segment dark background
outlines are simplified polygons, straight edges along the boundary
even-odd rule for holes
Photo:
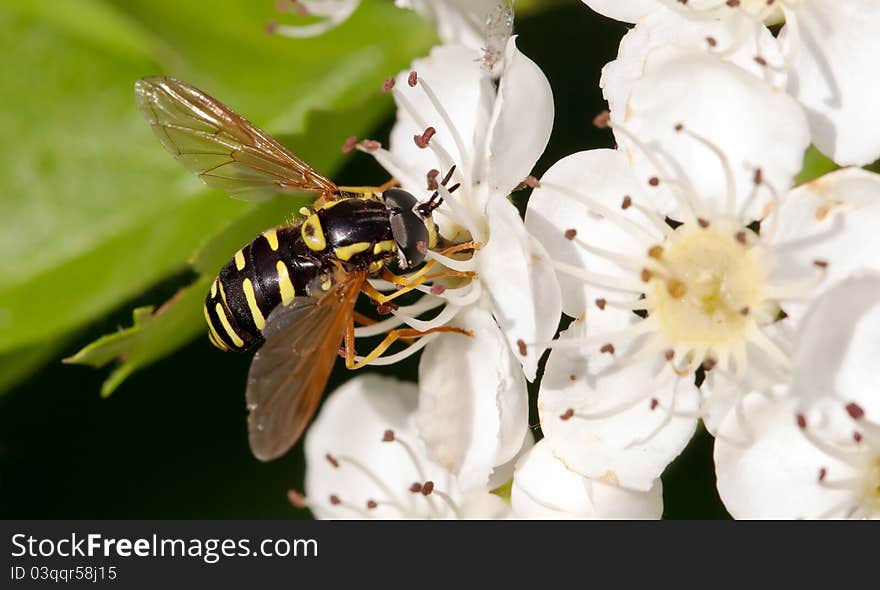
[[[108,400],[97,395],[106,372],[54,362],[0,399],[0,512],[4,518],[303,518],[310,514],[293,508],[286,501],[286,490],[302,486],[304,461],[300,445],[281,459],[266,465],[255,460],[248,450],[243,391],[251,355],[221,354],[203,337],[155,365],[134,375]],[[592,118],[605,107],[598,84],[601,66],[614,58],[624,26],[591,13],[578,1],[517,21],[518,47],[543,69],[555,93],[556,117],[551,143],[536,169],[538,176],[558,159],[578,150],[610,146],[610,135],[591,126]],[[715,490],[711,438],[702,431],[664,476],[665,518],[727,518]],[[94,338],[129,324],[132,306],[160,303],[189,279],[180,275],[118,309],[111,317],[80,334],[65,353],[70,354]],[[339,184],[365,184],[384,181],[384,173],[368,158],[358,153],[335,178]],[[410,379],[416,376],[417,359],[384,370]],[[341,362],[332,376],[329,389],[349,377]],[[392,121],[391,117],[372,137],[386,138]]]

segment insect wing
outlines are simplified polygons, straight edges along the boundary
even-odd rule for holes
[[[137,81],[135,85],[136,98],[140,109],[165,149],[186,168],[197,175],[209,186],[226,190],[234,197],[249,200],[259,200],[279,193],[303,191],[329,193],[336,191],[335,184],[322,176],[274,139],[220,102],[186,83],[168,77],[149,77]]]
[[[359,273],[346,276],[321,297],[297,297],[288,306],[278,306],[269,316],[263,332],[266,341],[255,355],[249,372],[246,399],[249,410],[248,425],[251,450],[258,459],[266,461],[276,458],[286,452],[299,438],[310,421],[318,405],[335,362],[338,350],[352,317],[356,300],[366,275]]]

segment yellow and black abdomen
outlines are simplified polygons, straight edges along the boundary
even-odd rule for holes
[[[232,260],[228,261],[212,284],[204,309],[211,342],[222,350],[242,351],[259,341],[267,318],[277,305],[290,303],[295,296],[311,296],[315,290],[329,290],[338,265],[350,270],[361,269],[375,275],[388,261],[398,257],[385,204],[379,199],[348,198],[330,201],[305,219],[302,224],[276,228],[266,231],[236,253]]]

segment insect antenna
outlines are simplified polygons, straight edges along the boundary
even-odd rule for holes
[[[435,209],[439,207],[443,202],[443,197],[439,195],[439,191],[434,191],[428,201],[419,206],[419,213],[426,217]],[[444,188],[450,180],[455,171],[456,167],[454,164],[449,170],[440,183]],[[448,192],[452,193],[460,187],[460,183],[457,183],[448,188]]]

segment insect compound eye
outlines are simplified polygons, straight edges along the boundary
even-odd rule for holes
[[[401,264],[407,268],[416,266],[424,261],[430,238],[429,230],[424,220],[415,210],[419,201],[411,194],[400,189],[390,189],[383,194],[386,206],[389,210],[389,218],[393,236],[401,256]]]

